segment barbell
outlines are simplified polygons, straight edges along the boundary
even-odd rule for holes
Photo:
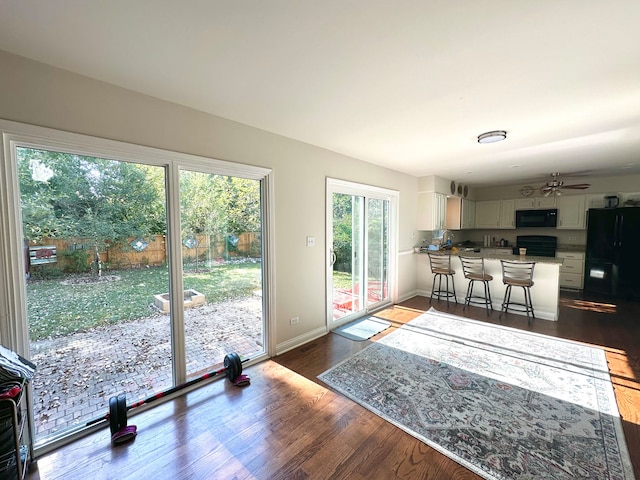
[[[250,384],[250,379],[246,375],[242,375],[243,367],[243,363],[250,359],[241,360],[239,354],[232,352],[224,356],[223,368],[206,373],[187,382],[173,387],[127,406],[126,396],[123,392],[109,399],[109,412],[103,417],[88,422],[85,426],[90,426],[105,420],[109,421],[112,438],[112,443],[117,444],[124,443],[134,438],[137,433],[137,428],[133,425],[127,426],[127,411],[152,402],[193,385],[207,379],[218,375],[222,373],[236,386],[244,386]]]

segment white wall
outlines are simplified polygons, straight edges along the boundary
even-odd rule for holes
[[[400,216],[398,250],[404,252],[410,250],[416,240],[415,220],[418,179],[316,147],[91,79],[0,51],[0,118],[110,139],[274,169],[275,183],[276,303],[275,344],[289,348],[325,327],[325,180],[327,176],[396,190],[400,192],[399,208]],[[398,298],[412,297],[416,290],[415,262],[411,255],[399,255]],[[316,236],[316,247],[306,248],[304,238],[309,235]],[[290,327],[288,319],[297,315],[300,319],[298,324]]]

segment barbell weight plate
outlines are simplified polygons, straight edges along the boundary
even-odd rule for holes
[[[119,430],[118,426],[119,422],[118,413],[118,396],[112,396],[109,400],[109,416],[110,430],[112,435],[118,432]]]
[[[126,396],[123,392],[117,396],[117,404],[118,426],[118,431],[120,431],[127,426],[127,415]]]
[[[242,362],[238,354],[233,351],[225,356],[224,360],[225,374],[227,378],[231,381],[235,380],[242,372]]]

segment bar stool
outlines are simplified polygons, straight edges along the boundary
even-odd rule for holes
[[[526,313],[529,326],[531,323],[531,318],[535,318],[531,297],[530,287],[534,286],[533,277],[535,262],[521,262],[505,260],[501,260],[502,267],[503,283],[507,286],[499,318],[510,309],[518,312],[522,312]],[[524,302],[511,302],[511,290],[513,286],[523,288],[524,296]]]
[[[467,291],[465,298],[465,304],[463,310],[472,303],[485,306],[488,316],[491,310],[493,310],[489,282],[493,280],[493,276],[485,272],[484,258],[480,257],[467,257],[459,256],[462,265],[464,277],[469,280]],[[473,289],[475,282],[482,282],[484,289],[484,295],[473,295]]]
[[[451,267],[451,255],[447,254],[438,254],[428,253],[432,273],[434,276],[430,300],[430,304],[434,296],[439,300],[442,298],[446,298],[448,306],[450,297],[453,297],[457,305],[457,298],[455,292],[454,276],[455,272]],[[445,276],[446,282],[446,289],[442,290],[442,276]],[[449,278],[451,276],[452,290],[449,289]],[[436,290],[436,281],[438,281],[438,287]]]

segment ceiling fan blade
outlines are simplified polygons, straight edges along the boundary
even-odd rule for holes
[[[565,185],[561,188],[572,189],[586,189],[590,187],[592,185],[588,184],[574,184],[570,185]]]

